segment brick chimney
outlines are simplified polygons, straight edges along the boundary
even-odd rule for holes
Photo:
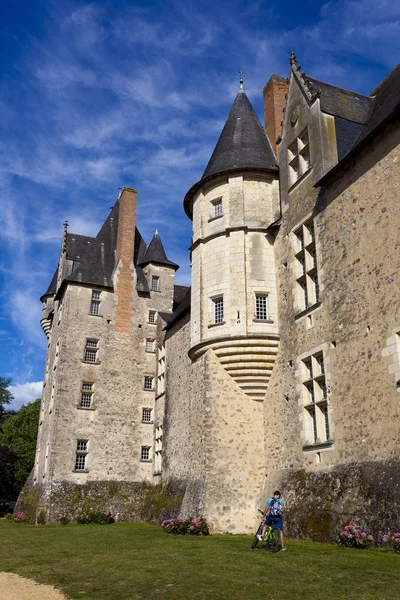
[[[283,117],[283,111],[286,101],[286,95],[288,87],[288,81],[283,77],[273,74],[263,89],[264,105],[264,119],[266,132],[273,148],[278,157],[278,149],[276,141],[281,132],[281,124]]]
[[[117,298],[117,305],[115,319],[115,330],[121,332],[129,333],[131,331],[132,309],[132,297],[134,290],[134,266],[133,262],[134,252],[136,217],[137,191],[133,189],[124,187],[119,200],[118,225],[116,255],[115,290]]]

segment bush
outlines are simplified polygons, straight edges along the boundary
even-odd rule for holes
[[[38,511],[37,518],[36,520],[38,525],[46,525],[47,515],[46,509],[43,508]]]
[[[364,548],[368,548],[373,542],[373,536],[358,528],[352,525],[347,525],[344,529],[340,534],[339,544],[346,547],[358,548],[360,549]]]
[[[174,519],[164,520],[161,525],[167,533],[173,533],[179,535],[184,535],[187,533],[191,535],[201,535],[199,536],[209,535],[209,530],[206,518],[202,517],[194,517],[190,516],[185,519],[181,517]]]
[[[67,516],[63,516],[59,519],[59,523],[62,525],[68,525],[70,522],[70,518]]]
[[[14,513],[13,517],[13,521],[17,523],[30,523],[31,521],[31,519],[29,515],[25,512],[21,511],[18,511]]]
[[[392,535],[384,535],[383,538],[383,542],[388,546],[393,549],[395,553],[400,553],[400,533],[395,533]]]
[[[7,513],[6,518],[8,520],[13,520],[14,515],[11,513]]]
[[[107,524],[115,522],[111,512],[101,512],[103,511],[92,509],[94,510],[89,510],[80,514],[77,518],[77,523],[82,524]]]

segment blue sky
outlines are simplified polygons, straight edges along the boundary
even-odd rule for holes
[[[117,187],[129,186],[138,189],[138,227],[148,243],[157,227],[170,259],[181,265],[176,283],[189,284],[190,274],[187,248],[191,237],[191,224],[181,208],[185,192],[201,177],[238,89],[238,70],[244,70],[245,90],[262,120],[262,88],[272,73],[288,76],[290,52],[294,51],[306,74],[367,95],[397,63],[400,34],[400,3],[379,0],[317,2],[208,0],[148,1],[2,0],[0,30],[0,195],[0,376],[12,377],[16,407],[40,395],[46,340],[39,323],[41,314],[40,295],[44,293],[57,264],[63,221],[67,218],[72,232],[94,236],[117,198]]]

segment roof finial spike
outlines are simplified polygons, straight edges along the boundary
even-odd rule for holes
[[[67,220],[65,220],[63,224],[65,234],[66,232],[67,234],[68,226],[69,225]]]
[[[157,228],[155,231],[155,235],[159,236],[157,235],[159,235],[158,230]]]
[[[295,67],[297,64],[297,58],[294,52],[293,51],[290,55],[289,60],[291,67]]]
[[[240,76],[239,89],[239,90],[243,90],[243,72],[241,71],[239,71]]]

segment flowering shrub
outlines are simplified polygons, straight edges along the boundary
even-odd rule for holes
[[[174,519],[164,520],[161,525],[166,532],[169,533],[184,535],[188,533],[191,535],[198,535],[200,536],[209,535],[209,530],[206,518],[202,517],[192,517],[190,516],[185,519],[181,517]]]
[[[392,535],[385,535],[383,536],[383,540],[384,544],[385,544],[393,549],[396,553],[400,553],[400,533],[395,533]]]
[[[373,540],[373,536],[352,525],[346,525],[340,535],[339,544],[347,547],[360,548],[368,548],[372,544]]]
[[[14,513],[13,517],[13,521],[17,523],[29,523],[32,521],[31,520],[28,514],[22,511],[18,511]]]
[[[77,523],[82,524],[107,524],[115,522],[111,512],[103,512],[99,510],[93,510],[89,510],[81,513],[77,518]]]

